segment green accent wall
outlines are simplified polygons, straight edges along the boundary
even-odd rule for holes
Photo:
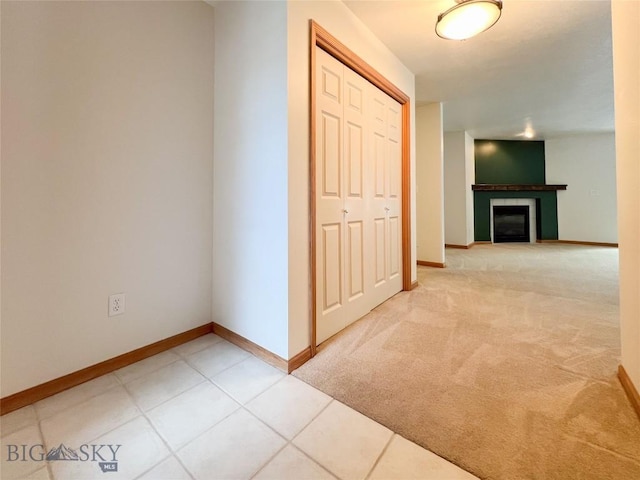
[[[518,184],[522,185],[533,184],[545,184],[545,154],[543,141],[475,140],[475,184]],[[474,191],[474,225],[476,241],[491,241],[490,222],[490,199],[495,198],[531,198],[536,199],[537,207],[536,224],[537,239],[544,240],[558,240],[557,196],[555,191],[544,191],[540,192],[526,191],[520,192]]]
[[[531,198],[536,199],[537,207],[537,239],[544,240],[558,240],[557,202],[556,191],[530,192],[506,192],[476,191],[474,194],[474,219],[475,241],[491,241],[490,224],[490,199],[495,198]]]
[[[518,141],[490,140],[475,140],[475,183],[480,184],[545,184],[545,154],[543,141]]]

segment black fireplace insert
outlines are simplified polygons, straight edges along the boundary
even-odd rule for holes
[[[529,206],[493,206],[494,243],[515,242],[530,242],[530,227]]]

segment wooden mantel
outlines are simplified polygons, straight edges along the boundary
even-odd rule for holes
[[[471,186],[473,191],[550,191],[567,190],[567,184],[549,185],[551,184],[534,184],[530,185],[508,184],[475,184]]]

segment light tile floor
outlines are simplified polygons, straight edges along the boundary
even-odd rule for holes
[[[384,427],[292,376],[288,376],[219,337],[210,334],[1,417],[2,456],[0,476],[3,480],[15,479],[84,480],[94,479],[195,480],[225,479],[296,480],[343,480],[476,479],[472,475]],[[74,449],[80,461],[39,461],[39,455],[61,445]],[[112,462],[115,457],[118,471],[102,471],[101,462]]]

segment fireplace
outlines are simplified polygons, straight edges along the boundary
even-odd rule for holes
[[[508,206],[493,206],[493,241],[496,243],[509,242],[530,242],[530,217],[528,205],[512,205]]]

